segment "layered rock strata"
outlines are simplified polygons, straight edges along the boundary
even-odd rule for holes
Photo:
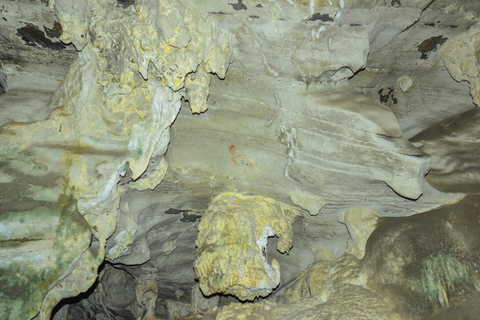
[[[407,216],[447,204],[478,192],[475,130],[478,77],[477,45],[478,3],[470,1],[300,1],[214,1],[204,2],[164,0],[115,1],[93,0],[82,2],[57,0],[48,7],[41,1],[11,1],[1,8],[0,133],[0,272],[0,315],[7,319],[48,319],[57,302],[91,289],[78,304],[66,302],[54,317],[145,319],[201,316],[222,319],[260,318],[271,319],[356,318],[394,319],[398,316],[422,319],[451,306],[461,308],[466,296],[478,291],[475,233],[476,201],[470,198],[454,207],[411,218]],[[243,300],[266,298],[261,304],[228,305],[233,299],[218,294],[231,294]],[[55,62],[55,69],[43,66]]]

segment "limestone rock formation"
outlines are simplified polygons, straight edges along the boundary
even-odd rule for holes
[[[480,67],[478,59],[478,46],[480,34],[479,25],[473,25],[464,33],[456,37],[449,40],[442,49],[442,57],[446,67],[454,79],[458,81],[466,80],[470,85],[470,93],[476,106],[480,104],[479,79]]]
[[[284,295],[286,302],[290,303],[313,296],[320,296],[323,302],[328,301],[332,291],[338,290],[338,288],[344,285],[361,285],[362,281],[360,274],[360,260],[351,255],[346,254],[335,260],[320,260],[310,265],[287,290]]]
[[[476,317],[475,308],[470,308],[471,301],[465,300],[464,296],[477,292],[479,288],[478,249],[478,237],[473,236],[478,230],[478,197],[470,197],[458,203],[430,212],[407,218],[388,218],[383,220],[369,239],[365,257],[361,260],[351,255],[345,254],[337,259],[319,260],[309,266],[288,289],[284,294],[285,304],[273,305],[266,303],[258,303],[246,306],[232,304],[219,309],[215,308],[207,312],[205,316],[212,319],[247,319],[251,317],[262,319],[420,319],[450,319],[454,315],[453,310],[468,317]],[[412,236],[422,231],[423,237]],[[440,310],[447,305],[453,309]]]
[[[25,269],[18,280],[8,280],[1,293],[3,304],[1,310],[3,318],[31,318],[37,313],[42,300],[41,318],[47,318],[53,308],[61,299],[75,295],[91,286],[96,276],[96,269],[106,255],[116,257],[131,242],[131,233],[125,232],[110,252],[105,252],[106,239],[115,231],[120,195],[131,188],[153,188],[163,179],[167,165],[160,160],[149,176],[140,178],[152,164],[151,159],[156,157],[161,160],[169,141],[169,127],[176,118],[185,87],[191,86],[192,108],[194,112],[204,111],[207,93],[203,84],[202,97],[195,93],[205,74],[204,69],[224,77],[230,58],[229,52],[230,38],[219,34],[214,23],[177,3],[161,1],[151,2],[145,7],[138,1],[137,11],[123,10],[106,1],[90,1],[86,3],[58,0],[54,6],[63,30],[61,40],[66,43],[72,42],[80,52],[78,58],[72,63],[67,76],[55,93],[51,103],[53,111],[47,119],[27,125],[18,123],[4,125],[1,130],[2,141],[1,152],[3,182],[13,184],[4,195],[3,202],[12,203],[16,199],[10,196],[18,186],[15,180],[25,181],[25,177],[31,177],[30,187],[19,191],[17,197],[32,202],[27,208],[7,207],[2,217],[13,231],[6,234],[4,240],[10,243],[4,250],[20,247],[25,254],[17,259],[26,263],[17,267],[10,258],[3,260],[3,282],[12,277],[15,269]],[[53,225],[42,232],[21,233],[24,224],[29,224],[28,215],[37,215],[34,210],[41,210]],[[186,18],[185,22],[180,21],[173,15],[167,15],[170,22],[159,26],[149,14],[159,12],[160,7],[164,10],[181,10]],[[179,22],[184,32],[171,34],[169,38],[157,38]],[[26,293],[12,296],[8,293],[25,283],[32,287]],[[23,278],[34,265],[41,277],[28,281]],[[45,255],[36,257],[30,253],[38,248],[52,253],[52,257],[45,262]],[[117,185],[128,169],[131,173],[125,183]],[[89,250],[91,232],[97,241]],[[175,59],[182,59],[182,69],[172,68],[175,64],[181,64]],[[35,264],[38,259],[44,263],[40,268]],[[67,259],[64,269],[60,268],[63,259]],[[148,69],[150,60],[154,67]],[[69,247],[72,240],[76,247]],[[135,180],[130,186],[128,180]],[[66,229],[65,224],[73,224]]]
[[[267,238],[275,236],[279,238],[277,249],[282,253],[288,253],[292,246],[293,238],[293,231],[292,226],[296,213],[294,208],[276,202],[272,199],[259,196],[245,196],[227,193],[216,197],[203,216],[199,228],[199,234],[196,242],[197,248],[197,255],[194,265],[195,273],[199,280],[202,292],[207,296],[217,293],[231,294],[242,300],[253,300],[258,297],[264,297],[271,293],[280,283],[280,272],[278,263],[274,258],[269,265],[266,254]]]
[[[478,45],[480,2],[467,0],[277,0],[273,1],[113,0],[11,0],[0,4],[0,318],[5,319],[196,319],[447,319],[453,312],[471,317],[479,290],[478,230],[479,153],[478,116],[479,88]]]
[[[437,123],[474,108],[469,91],[468,82],[454,83],[442,59],[442,48],[448,40],[463,34],[478,21],[479,13],[478,4],[468,0],[453,1],[446,0],[424,1],[399,1],[382,1],[383,5],[375,6],[381,2],[365,2],[362,7],[365,13],[361,22],[354,10],[351,11],[353,23],[368,25],[372,30],[371,45],[377,48],[370,51],[365,70],[351,79],[352,85],[390,107],[397,118],[401,129],[406,138],[410,138]],[[405,92],[402,83],[402,77],[409,77],[412,84]],[[372,7],[377,15],[382,15],[381,19],[370,19]]]
[[[459,203],[407,218],[395,218],[381,221],[368,240],[365,257],[362,261],[361,272],[364,276],[368,286],[382,295],[396,300],[397,305],[412,319],[424,319],[434,313],[438,313],[440,308],[452,305],[461,305],[469,294],[478,292],[480,285],[480,273],[478,257],[479,239],[477,235],[479,227],[479,207],[478,196],[469,196]]]
[[[441,122],[418,135],[412,138],[412,142],[421,150],[431,155],[432,159],[431,171],[427,178],[429,182],[439,190],[448,191],[454,190],[469,194],[478,194],[480,189],[478,172],[480,151],[477,147],[480,135],[479,130],[480,113],[477,107],[472,110],[458,115],[446,121]]]
[[[366,210],[359,208],[354,208],[339,215],[339,222],[344,223],[346,226],[349,233],[349,237],[346,250],[346,253],[351,254],[361,259],[364,255],[367,241],[373,231],[376,227],[378,220],[377,214],[373,211]]]

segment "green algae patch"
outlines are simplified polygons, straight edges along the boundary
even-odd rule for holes
[[[136,160],[140,160],[140,159],[144,153],[142,148],[140,148],[138,152],[136,154],[135,158]]]
[[[52,283],[55,278],[57,271],[54,266],[40,271],[33,266],[27,266],[25,263],[15,262],[9,265],[9,267],[0,269],[0,318],[5,319],[31,319],[38,311],[42,300],[48,288],[46,284]]]
[[[0,213],[0,241],[4,241],[14,239],[19,240],[46,239],[53,238],[55,230],[59,217],[59,212],[44,206],[40,206],[31,210],[16,212],[8,211],[10,212]]]
[[[408,278],[408,283],[413,290],[426,296],[429,300],[442,306],[448,306],[450,299],[454,298],[458,290],[464,293],[473,292],[479,289],[480,287],[478,270],[471,261],[464,259],[453,254],[443,253],[430,256],[422,260],[420,267],[419,277],[414,277]]]
[[[24,216],[24,219],[32,219],[38,222],[57,216],[58,221],[51,240],[52,245],[37,251],[36,247],[42,240],[35,239],[36,234],[28,234],[29,237],[35,236],[29,241],[24,241],[26,235],[16,234],[8,240],[0,241],[0,251],[8,253],[9,249],[32,252],[27,261],[24,257],[21,261],[8,261],[8,254],[6,260],[0,259],[0,319],[30,319],[38,313],[42,301],[45,295],[55,284],[69,273],[80,256],[86,249],[90,243],[91,235],[88,225],[76,208],[76,199],[63,196],[60,201],[56,211],[46,208],[40,207],[32,211],[16,213],[9,213],[2,215],[2,220],[11,217]]]

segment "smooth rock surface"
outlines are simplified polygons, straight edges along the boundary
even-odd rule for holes
[[[473,108],[467,82],[460,83],[452,82],[442,58],[442,48],[448,39],[462,36],[473,25],[479,21],[480,3],[473,1],[462,1],[436,0],[434,1],[383,1],[385,7],[379,6],[391,15],[385,14],[377,20],[367,18],[378,36],[371,37],[372,46],[376,46],[378,50],[371,49],[365,69],[351,79],[352,85],[390,107],[397,118],[401,129],[406,138],[410,138],[431,126]],[[413,85],[404,93],[398,79],[407,76],[412,79]],[[414,9],[409,16],[404,15],[405,7]],[[404,20],[411,19],[405,24],[395,23],[395,19]],[[388,25],[387,31],[378,27],[382,24]],[[392,34],[388,37],[384,37],[388,32]],[[367,13],[363,16],[368,17],[371,13]]]
[[[456,116],[431,127],[420,134],[412,138],[412,142],[422,151],[432,156],[432,164],[431,171],[426,179],[436,188],[447,192],[454,190],[470,194],[478,194],[480,191],[479,177],[480,157],[478,145],[480,136],[479,128],[480,116],[480,112],[478,108],[472,110]]]

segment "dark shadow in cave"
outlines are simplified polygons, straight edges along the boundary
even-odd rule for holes
[[[97,287],[99,283],[98,279],[98,275],[97,278],[92,286],[85,292],[83,292],[76,296],[62,299],[53,309],[52,311],[51,318],[49,319],[53,320],[55,315],[60,309],[66,305],[73,305],[79,303],[83,300],[84,300],[88,299],[90,295],[94,292]],[[98,273],[99,275],[104,268],[105,266],[105,260],[98,268]]]

